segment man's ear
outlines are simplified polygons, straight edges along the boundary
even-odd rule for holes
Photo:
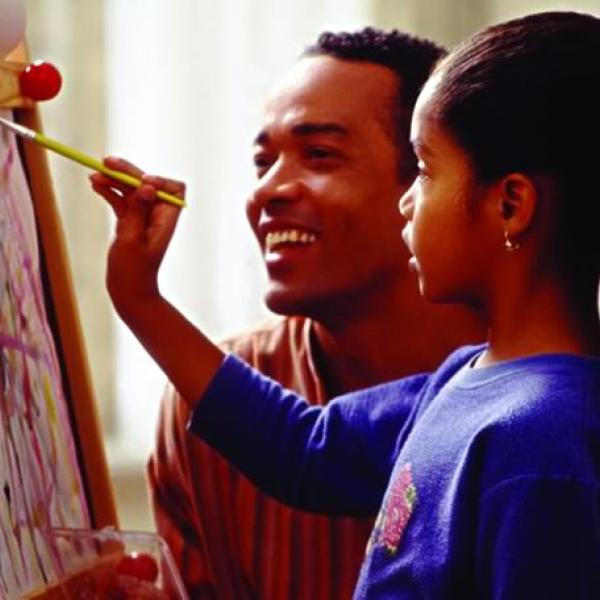
[[[505,175],[499,183],[499,195],[498,202],[499,214],[502,221],[502,228],[505,235],[512,239],[520,238],[525,234],[532,224],[538,205],[538,191],[534,180],[526,175],[517,172]]]

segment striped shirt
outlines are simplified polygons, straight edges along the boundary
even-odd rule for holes
[[[373,522],[369,519],[330,518],[292,510],[258,492],[252,484],[209,447],[186,431],[189,412],[172,387],[168,386],[164,394],[159,421],[156,446],[148,465],[151,500],[158,530],[170,547],[192,600],[348,600],[352,596]],[[224,350],[233,352],[265,374],[300,394],[313,404],[323,404],[327,401],[322,381],[316,369],[311,340],[310,320],[294,317],[281,319],[221,344]]]

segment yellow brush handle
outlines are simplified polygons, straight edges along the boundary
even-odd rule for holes
[[[102,173],[111,178],[129,185],[136,188],[143,184],[141,180],[123,172],[107,168],[102,162],[79,151],[44,135],[36,132],[35,134],[34,141],[49,149],[91,169]],[[161,190],[157,190],[156,194],[159,199],[184,208],[186,205],[185,201],[174,195]]]

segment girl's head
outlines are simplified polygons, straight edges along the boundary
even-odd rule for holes
[[[491,194],[505,195],[506,204],[499,205],[508,226],[496,236],[492,231],[480,232],[481,251],[486,254],[486,244],[526,245],[531,232],[542,223],[545,231],[539,250],[573,280],[597,278],[600,254],[600,192],[597,180],[600,163],[600,152],[593,150],[600,140],[600,19],[587,15],[564,12],[550,12],[532,15],[487,28],[468,39],[441,61],[419,98],[412,133],[418,144],[419,128],[428,123],[430,130],[454,144],[470,168],[462,183],[462,192],[474,203]],[[536,200],[518,223],[511,223],[511,193],[523,191],[528,185]],[[410,194],[417,204],[419,194],[426,197],[435,184],[426,171],[418,177]],[[405,214],[410,197],[402,201],[401,208]],[[420,155],[420,162],[427,172],[427,160]],[[477,207],[470,206],[470,212],[477,213]],[[418,248],[412,248],[419,260]],[[418,246],[418,239],[408,242]]]

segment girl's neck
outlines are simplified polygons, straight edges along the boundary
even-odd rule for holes
[[[498,296],[500,300],[490,310],[489,348],[478,362],[478,366],[486,366],[500,361],[538,354],[559,353],[593,356],[600,356],[600,323],[598,314],[597,283],[591,284],[577,294],[569,294],[565,292],[568,287],[555,281],[546,282],[542,285],[537,281],[521,287],[518,293],[514,289]]]

